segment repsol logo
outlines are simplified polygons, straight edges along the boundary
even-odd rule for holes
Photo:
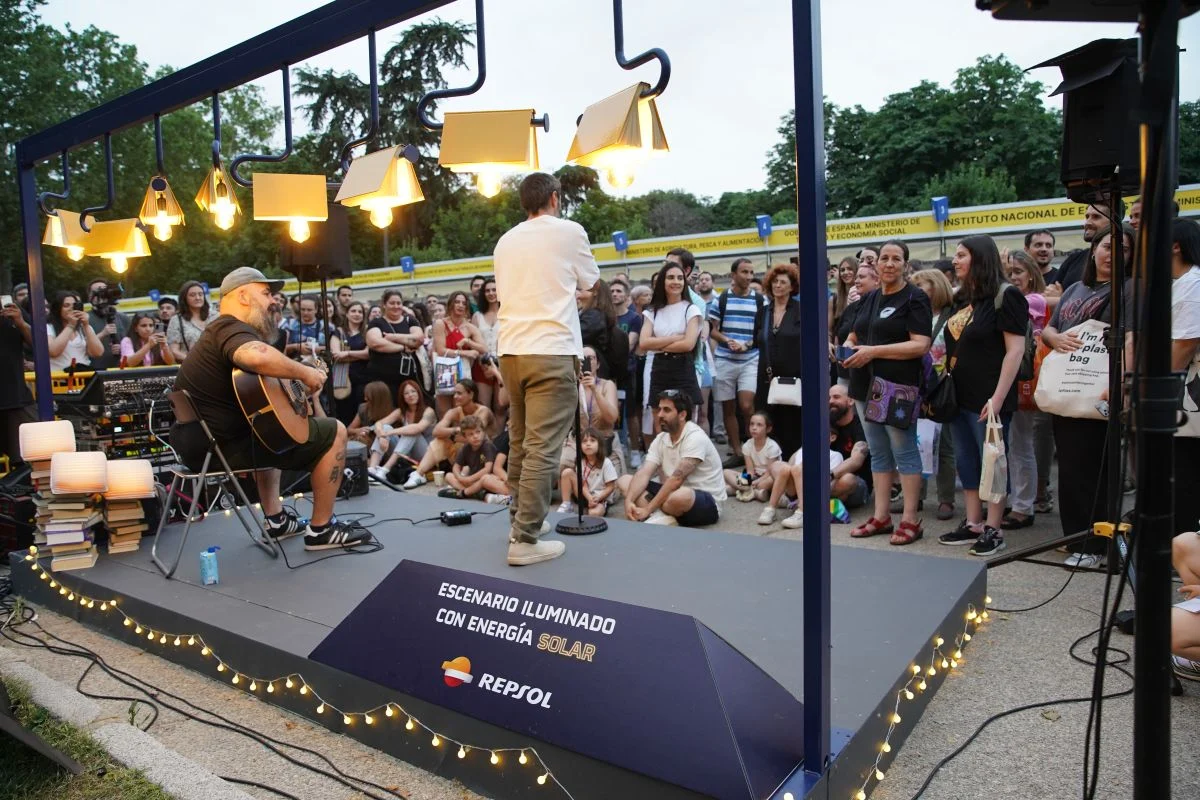
[[[518,701],[524,701],[534,706],[539,706],[547,709],[551,708],[551,692],[487,673],[485,673],[480,677],[477,685],[479,689],[491,691]]]

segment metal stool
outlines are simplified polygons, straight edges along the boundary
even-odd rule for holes
[[[256,472],[250,469],[232,470],[206,423],[198,414],[187,390],[176,390],[167,395],[178,424],[199,423],[209,444],[200,471],[192,471],[182,464],[172,468],[173,477],[167,493],[151,553],[153,561],[167,579],[171,578],[178,566],[198,507],[202,489],[209,483],[213,483],[234,497],[233,510],[253,543],[273,558],[278,558],[278,547],[268,536],[263,523],[255,513],[235,475]],[[192,485],[192,497],[179,547],[169,567],[158,557],[157,550],[167,523],[176,505],[176,501],[189,481]],[[221,469],[209,471],[215,454]]]

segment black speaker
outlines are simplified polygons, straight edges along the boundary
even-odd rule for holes
[[[352,275],[349,235],[348,211],[342,204],[332,203],[328,207],[329,215],[326,222],[310,223],[310,238],[299,244],[284,234],[281,246],[280,267],[302,282],[315,282],[322,278],[331,279],[346,278]]]
[[[1080,203],[1106,201],[1112,188],[1112,180],[1119,168],[1119,188],[1122,194],[1138,193],[1140,186],[1139,134],[1134,112],[1138,104],[1141,89],[1138,75],[1137,40],[1100,39],[1039,64],[1034,68],[1058,66],[1064,79],[1051,95],[1063,94],[1064,128],[1061,155],[1061,178],[1070,199]]]

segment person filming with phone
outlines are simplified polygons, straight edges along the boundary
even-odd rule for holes
[[[121,368],[145,366],[175,365],[175,359],[168,345],[163,323],[143,314],[135,314],[130,325],[128,333],[121,341],[120,346],[121,359],[120,364]]]

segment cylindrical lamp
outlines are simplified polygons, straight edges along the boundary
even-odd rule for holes
[[[55,420],[53,421],[24,423],[19,426],[19,443],[21,458],[26,462],[48,460],[55,452],[74,452],[76,448],[75,436],[72,424],[66,420]]]
[[[107,491],[107,459],[103,452],[57,452],[51,456],[51,493],[56,494],[80,494],[101,493]]]
[[[121,459],[107,462],[107,479],[108,489],[103,493],[106,500],[115,501],[139,499],[154,497],[155,483],[151,461],[140,459]]]

